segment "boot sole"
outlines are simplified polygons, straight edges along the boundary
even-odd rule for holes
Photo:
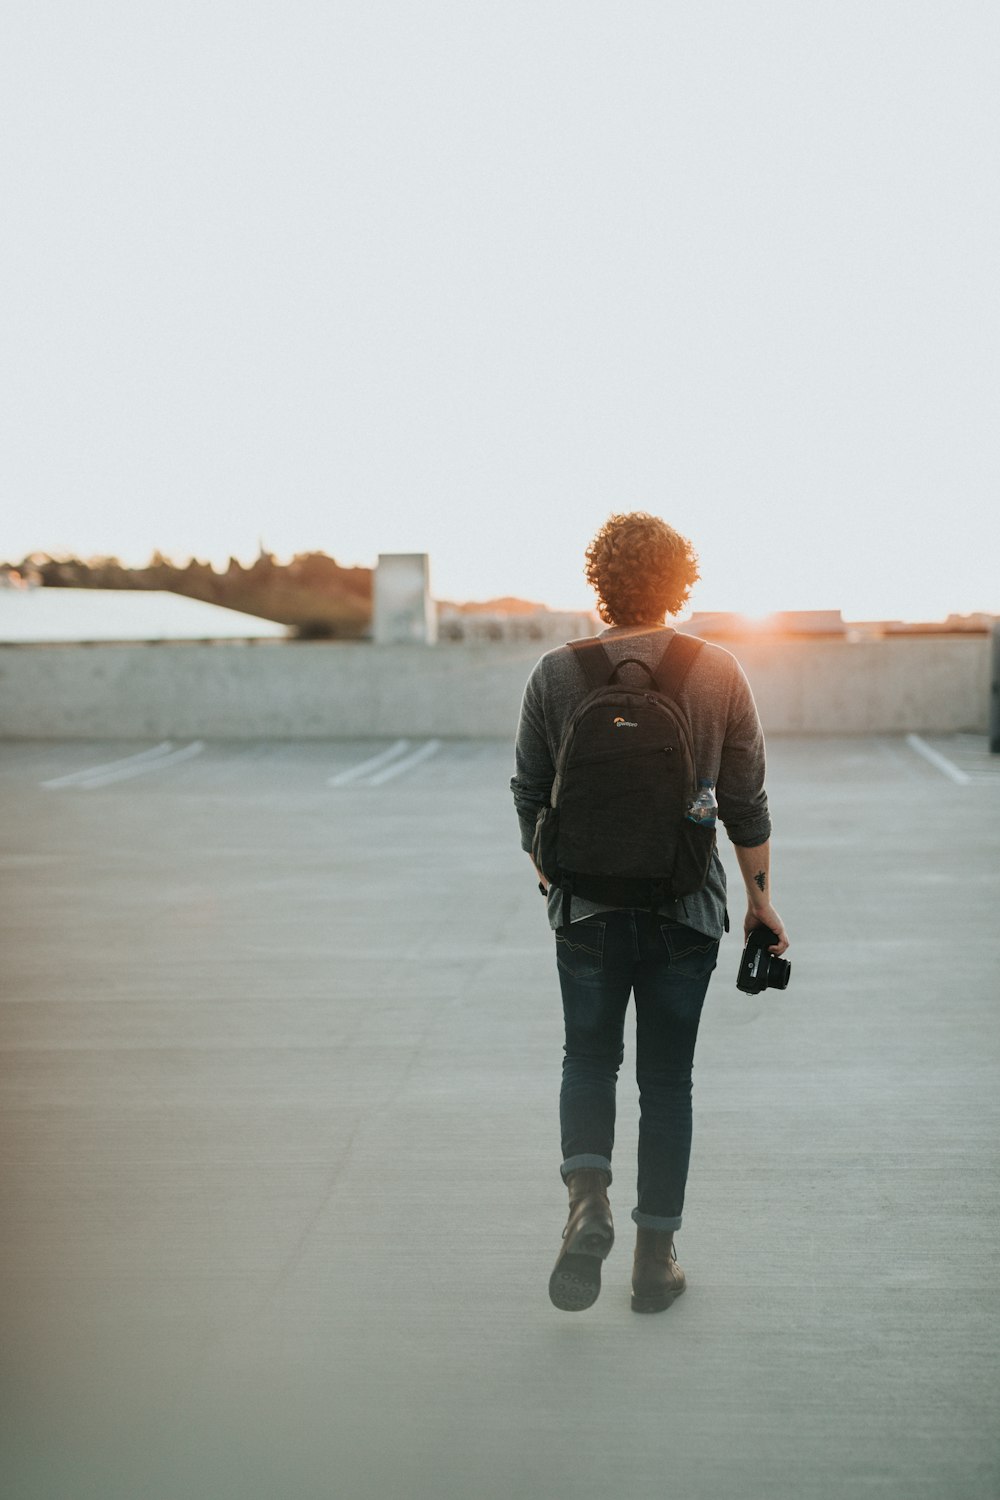
[[[588,1309],[596,1302],[601,1290],[601,1259],[583,1255],[565,1255],[551,1274],[549,1285],[550,1300],[557,1309],[567,1311],[580,1311]]]
[[[601,1266],[614,1244],[614,1231],[590,1228],[574,1236],[571,1249],[560,1257],[550,1277],[549,1294],[551,1302],[558,1310],[573,1311],[586,1310],[596,1302],[601,1290]]]
[[[638,1297],[633,1294],[631,1298],[631,1310],[641,1313],[653,1313],[667,1310],[672,1304],[684,1291],[686,1287],[682,1287],[677,1290],[654,1297]]]

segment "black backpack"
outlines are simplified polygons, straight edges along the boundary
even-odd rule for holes
[[[693,893],[705,885],[715,843],[715,829],[687,818],[687,810],[699,787],[688,716],[675,700],[703,641],[674,632],[654,670],[632,656],[614,665],[598,638],[568,642],[585,676],[588,691],[570,717],[559,749],[549,806],[539,810],[532,846],[533,859],[551,884],[562,889],[562,925],[570,923],[573,894],[618,907],[647,907],[654,914],[663,901]],[[649,676],[648,686],[617,683],[619,669],[627,661],[636,662]]]

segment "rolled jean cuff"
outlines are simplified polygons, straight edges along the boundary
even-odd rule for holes
[[[640,1227],[644,1227],[652,1230],[667,1231],[676,1231],[680,1229],[682,1222],[681,1216],[658,1216],[640,1212],[637,1208],[632,1210],[631,1219]]]
[[[609,1159],[595,1154],[579,1154],[563,1161],[560,1170],[564,1183],[568,1174],[578,1169],[595,1168],[604,1170],[608,1174],[609,1184],[612,1179],[611,1163]]]

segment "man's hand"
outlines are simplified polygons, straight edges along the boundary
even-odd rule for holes
[[[539,868],[530,854],[529,855],[534,871],[535,871],[542,894],[547,896],[549,883],[543,873]]]
[[[752,930],[759,925],[765,925],[778,935],[779,942],[769,947],[768,951],[777,957],[785,952],[790,941],[781,918],[773,906],[766,902],[762,904],[749,904],[744,923],[744,939],[748,939]]]

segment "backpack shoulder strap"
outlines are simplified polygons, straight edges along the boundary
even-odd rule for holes
[[[659,692],[665,696],[676,700],[694,661],[704,644],[702,639],[677,632],[670,639],[654,671],[654,677]]]
[[[567,642],[586,678],[588,689],[593,690],[607,685],[614,669],[612,661],[600,640],[596,636]]]

